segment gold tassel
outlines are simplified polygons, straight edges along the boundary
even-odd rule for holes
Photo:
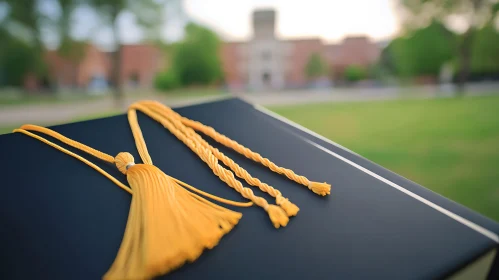
[[[239,221],[241,214],[218,206],[206,200],[195,197],[172,180],[156,167],[148,164],[135,164],[132,156],[128,153],[120,153],[115,159],[116,165],[121,172],[127,175],[127,179],[134,193],[132,200],[125,234],[116,259],[109,271],[105,274],[104,279],[146,279],[169,272],[187,262],[191,262],[197,259],[205,248],[210,249],[217,245],[222,236],[230,231]]]
[[[220,239],[236,225],[243,215],[222,207],[184,189],[180,185],[207,196],[215,200],[236,206],[247,207],[253,203],[240,203],[227,200],[205,193],[176,179],[168,176],[152,164],[135,164],[133,156],[128,153],[120,153],[114,158],[106,154],[63,136],[49,129],[32,125],[25,125],[18,129],[14,130],[39,140],[83,162],[96,170],[111,180],[124,190],[133,194],[127,224],[122,242],[114,262],[103,278],[111,280],[118,279],[149,279],[169,272],[188,262],[194,262],[205,249],[210,249],[217,245]],[[106,172],[86,159],[42,137],[32,133],[26,130],[37,131],[51,136],[64,143],[88,153],[107,162],[114,163],[122,173],[126,174],[131,190]]]
[[[282,208],[274,205],[270,205],[264,198],[255,195],[252,190],[243,186],[240,181],[236,180],[233,173],[229,170],[223,167],[218,163],[218,159],[212,152],[193,137],[188,137],[183,129],[182,125],[177,120],[173,119],[164,118],[140,104],[133,104],[128,113],[129,120],[136,143],[141,143],[141,148],[144,152],[140,154],[146,154],[147,149],[139,126],[137,120],[135,109],[138,109],[162,124],[168,129],[180,140],[194,152],[212,169],[213,173],[243,196],[264,209],[268,214],[271,221],[275,228],[283,227],[287,225],[289,221],[289,217],[285,209],[289,210],[289,215],[298,213],[298,208],[281,196],[276,189],[271,189],[279,195],[278,202],[284,204],[286,208]],[[231,169],[237,168],[233,165]],[[270,193],[270,189],[266,191]]]

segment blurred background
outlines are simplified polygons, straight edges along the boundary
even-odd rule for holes
[[[127,105],[139,99],[155,99],[174,107],[219,98],[235,96],[257,103],[315,131],[385,167],[456,201],[499,221],[499,15],[498,0],[309,0],[305,1],[255,0],[0,0],[0,133],[7,133],[22,124],[52,125],[124,113]]]

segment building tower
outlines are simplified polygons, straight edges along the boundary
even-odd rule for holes
[[[255,10],[252,15],[253,37],[248,44],[248,75],[249,87],[254,90],[269,89],[278,89],[283,87],[284,81],[284,69],[283,65],[284,59],[281,49],[281,42],[275,37],[275,30],[276,12],[273,10]]]

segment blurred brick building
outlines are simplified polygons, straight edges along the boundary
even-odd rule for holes
[[[159,48],[151,45],[142,44],[138,45],[125,45],[122,49],[122,58],[121,77],[120,79],[126,87],[133,88],[152,88],[155,75],[165,67],[165,63],[163,54]]]
[[[331,65],[334,77],[341,77],[345,69],[350,65],[358,65],[366,68],[371,65],[377,62],[380,56],[381,51],[377,44],[373,43],[367,37],[359,36],[357,37],[347,37],[339,44],[331,44],[325,46],[324,55],[326,59]]]
[[[313,38],[286,40],[278,38],[275,33],[276,12],[272,10],[258,10],[253,13],[252,23],[253,27],[253,37],[247,42],[228,42],[223,45],[221,55],[225,77],[225,81],[228,87],[235,90],[245,88],[258,90],[270,88],[274,89],[302,87],[307,86],[310,81],[305,73],[305,67],[311,55],[315,53],[319,54],[327,64],[331,80],[342,79],[345,68],[350,65],[355,65],[366,68],[376,62],[380,55],[380,47],[366,37],[348,37],[338,44],[325,44],[318,38]]]
[[[48,51],[45,56],[48,67],[49,77],[53,84],[59,88],[80,88],[105,87],[113,83],[112,66],[111,61],[113,53],[103,51],[92,45],[89,44],[84,47],[83,53],[79,59],[71,59],[63,57],[55,51]],[[152,88],[154,75],[164,67],[162,52],[155,46],[143,44],[135,45],[123,45],[121,55],[120,80],[126,88]]]
[[[360,36],[345,38],[340,44],[325,44],[320,38],[309,38],[285,40],[277,37],[275,30],[276,14],[274,10],[258,10],[253,13],[252,23],[253,35],[249,41],[239,42],[226,42],[222,44],[220,51],[221,59],[225,76],[225,84],[232,90],[251,90],[270,89],[299,88],[308,86],[311,81],[305,73],[305,68],[311,55],[315,53],[319,54],[326,63],[328,70],[328,76],[322,77],[322,80],[341,80],[345,69],[350,65],[354,65],[366,68],[376,62],[380,55],[380,48],[368,38]],[[105,88],[114,84],[111,66],[112,53],[103,51],[90,44],[84,47],[83,55],[77,60],[72,60],[62,57],[55,51],[48,51],[45,56],[49,70],[49,77],[52,84],[59,88],[69,88],[98,89]],[[166,66],[165,56],[161,50],[153,45],[141,44],[123,45],[121,54],[120,81],[125,88],[149,89],[153,87],[154,76]],[[26,87],[36,87],[36,81],[26,78]]]

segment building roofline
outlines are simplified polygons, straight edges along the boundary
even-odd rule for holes
[[[317,41],[323,44],[324,44],[324,40],[322,38],[318,37],[301,37],[297,38],[284,38],[280,39],[283,41],[292,42],[306,42]]]

